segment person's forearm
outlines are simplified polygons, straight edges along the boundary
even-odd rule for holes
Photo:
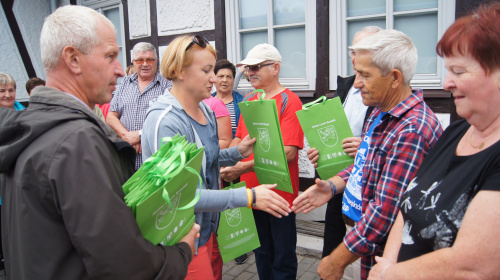
[[[116,112],[109,112],[106,121],[109,126],[117,133],[119,137],[123,137],[128,131],[122,124],[119,119]]]
[[[402,237],[402,233],[404,224],[404,220],[401,213],[399,213],[390,232],[384,250],[383,257],[384,257],[395,262],[397,262],[399,251],[401,247]]]

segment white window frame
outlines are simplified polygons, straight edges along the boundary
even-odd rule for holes
[[[305,0],[306,9],[304,26],[305,24],[306,56],[306,78],[280,78],[280,82],[283,86],[292,90],[301,90],[314,91],[316,79],[316,1]],[[245,58],[246,54],[239,54],[241,49],[239,32],[239,0],[225,0],[226,14],[227,57],[234,65]],[[268,42],[273,45],[274,39],[274,34],[273,29],[277,29],[294,26],[302,26],[302,24],[295,24],[273,25],[273,4],[272,0],[267,0],[268,18]],[[239,87],[245,89],[252,89],[251,84],[243,79],[239,82]],[[252,31],[250,29],[246,31]]]
[[[122,42],[117,42],[121,45],[122,53],[122,61],[120,61],[124,70],[131,63],[127,61],[126,48],[125,27],[124,20],[123,5],[121,0],[78,0],[77,4],[88,7],[94,9],[100,13],[104,15],[104,11],[116,8],[119,8],[121,30],[121,34]]]
[[[346,5],[346,0],[330,1],[330,81],[329,90],[336,90],[337,86],[337,75],[344,76],[348,75],[347,69],[352,66],[346,55],[348,48],[352,42],[347,42],[348,35],[347,32],[347,19],[369,18],[373,17],[378,18],[382,16],[386,17],[386,28],[393,29],[394,22],[393,19],[395,15],[411,14],[415,11],[405,12],[393,12],[393,1],[386,1],[386,13],[367,16],[347,17]],[[427,89],[442,89],[444,79],[446,75],[443,59],[436,55],[437,59],[437,73],[433,74],[415,74],[410,83],[412,87]],[[438,41],[442,36],[447,28],[455,21],[455,0],[438,0],[438,8],[418,10],[421,12],[433,12],[437,11],[438,23]]]

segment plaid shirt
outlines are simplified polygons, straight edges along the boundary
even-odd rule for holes
[[[113,95],[110,106],[110,111],[117,112],[121,124],[129,131],[137,131],[142,129],[143,125],[150,102],[155,101],[159,96],[163,95],[164,91],[172,86],[171,82],[167,80],[157,72],[153,81],[146,87],[142,93],[140,92],[137,72],[135,74],[124,77],[123,79],[114,92]],[[142,164],[142,154],[136,154],[135,169],[137,170]]]
[[[368,149],[366,162],[363,168],[362,195],[362,216],[353,229],[344,239],[344,243],[351,252],[361,256],[361,279],[367,279],[369,270],[375,263],[374,258],[375,254],[381,254],[389,233],[397,215],[399,202],[404,190],[415,174],[424,157],[435,143],[443,131],[440,123],[432,111],[423,100],[423,94],[422,90],[417,90],[409,97],[404,100],[392,109],[382,118],[381,122],[373,131],[371,143]],[[379,113],[379,109],[375,107],[363,131],[363,137]],[[352,169],[352,165],[338,174],[347,182]]]

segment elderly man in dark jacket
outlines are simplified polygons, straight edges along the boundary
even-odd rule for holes
[[[5,108],[0,110],[0,190],[4,208],[2,214],[3,240],[7,275],[12,279],[183,279],[193,254],[194,240],[200,227],[196,226],[177,245],[172,247],[156,246],[143,238],[132,213],[123,200],[124,194],[121,187],[133,172],[134,150],[130,145],[117,137],[115,132],[95,115],[92,110],[95,105],[109,102],[118,77],[125,75],[117,58],[119,51],[112,23],[94,10],[80,6],[65,6],[58,9],[46,19],[41,36],[42,59],[47,75],[47,87],[37,87],[31,96],[29,109],[20,113]]]

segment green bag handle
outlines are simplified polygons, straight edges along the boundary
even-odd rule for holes
[[[248,95],[252,93],[259,92],[261,92],[262,93],[260,98],[260,102],[262,103],[266,95],[265,91],[262,89],[258,89],[254,91],[248,94]],[[250,104],[248,100],[247,100],[243,102],[245,103],[244,104],[247,106],[251,105]]]
[[[305,110],[309,110],[311,106],[316,104],[317,103],[323,102],[322,103],[322,105],[324,105],[326,101],[326,96],[322,96],[320,97],[316,100],[303,105],[302,109]]]
[[[183,210],[187,209],[192,207],[199,201],[201,194],[202,179],[200,175],[196,170],[189,166],[185,166],[184,168],[188,171],[194,174],[198,177],[198,186],[197,194],[194,198],[194,199],[184,206],[180,207],[175,207],[171,204],[170,197],[166,188],[164,186],[163,188],[163,192],[162,196],[163,198],[172,209]]]

